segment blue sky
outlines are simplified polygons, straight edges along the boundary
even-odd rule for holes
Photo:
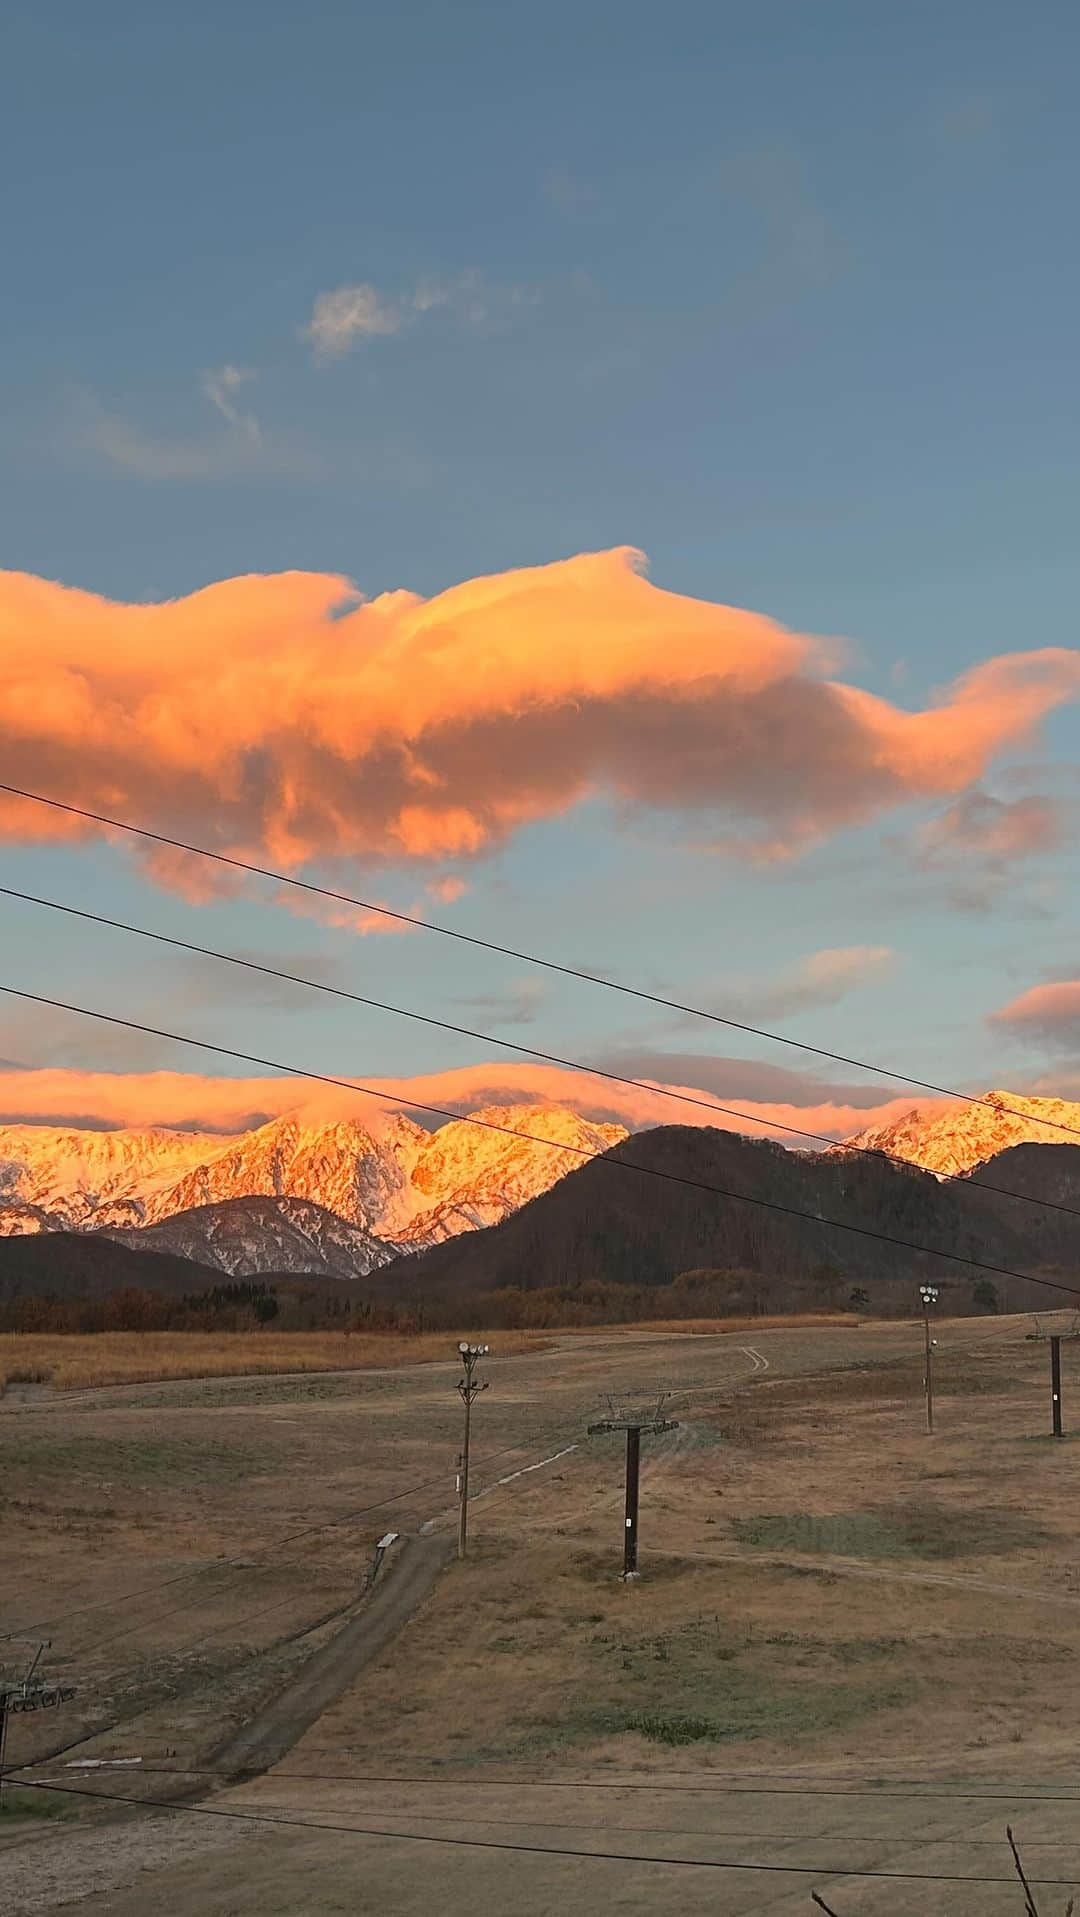
[[[124,602],[158,601],[248,572],[344,573],[368,595],[403,588],[428,597],[464,580],[621,545],[642,549],[656,585],[843,641],[841,678],[909,709],[994,654],[1073,644],[1076,559],[1076,13],[1063,5],[564,5],[233,5],[168,8],[103,3],[9,8],[3,100],[8,179],[0,488],[6,566]],[[1007,743],[962,791],[906,799],[767,866],[722,852],[699,811],[594,799],[532,820],[461,867],[471,890],[445,912],[451,922],[751,1014],[808,1038],[960,1082],[1080,1085],[1067,1030],[990,1027],[988,1015],[1034,985],[1077,976],[1074,858],[1076,704],[1049,713],[1037,743]],[[523,968],[471,957],[434,937],[364,938],[299,921],[258,898],[194,907],[139,875],[117,847],[29,848],[7,843],[7,878],[204,940],[335,968],[334,976],[550,1049],[590,1056],[737,1052],[793,1065],[792,1056],[664,1024],[584,987],[522,997]],[[250,1004],[103,934],[70,940],[23,906],[3,905],[8,975],[63,995],[184,1015],[190,1028],[318,1066],[382,1073],[432,1071],[477,1058],[478,1047],[308,1002]],[[141,1055],[9,1016],[0,1047],[16,1064],[142,1065]],[[982,814],[966,814],[942,851],[932,822],[962,800],[1042,803],[1053,826],[1002,851]],[[432,874],[385,858],[334,865],[334,881],[411,906]],[[319,352],[319,298],[369,288],[378,318],[337,352]],[[814,970],[814,954],[887,949],[887,960]]]

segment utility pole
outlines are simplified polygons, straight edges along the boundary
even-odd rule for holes
[[[929,1284],[924,1284],[919,1287],[923,1311],[925,1342],[925,1368],[924,1377],[926,1408],[927,1432],[932,1435],[934,1428],[932,1359],[933,1345],[930,1330],[930,1309],[937,1304],[939,1297],[939,1288]]]
[[[465,1406],[464,1440],[458,1477],[459,1511],[458,1557],[463,1560],[467,1554],[467,1536],[471,1415],[472,1403],[479,1392],[488,1388],[488,1381],[478,1381],[474,1374],[479,1359],[489,1354],[490,1347],[486,1345],[473,1345],[463,1340],[458,1347],[464,1366],[465,1374],[456,1386]]]
[[[75,1697],[75,1687],[68,1685],[44,1682],[34,1676],[45,1649],[50,1648],[51,1640],[15,1639],[14,1642],[35,1643],[37,1647],[29,1667],[22,1678],[11,1684],[0,1677],[0,1803],[4,1786],[5,1754],[9,1715],[46,1708],[55,1708]]]
[[[1052,1434],[1059,1439],[1063,1436],[1062,1423],[1061,1382],[1061,1334],[1050,1334],[1051,1366],[1052,1420]]]
[[[626,1432],[626,1460],[623,1581],[638,1577],[638,1520],[640,1464],[640,1441],[642,1432],[657,1434],[678,1429],[678,1421],[662,1418],[663,1399],[662,1395],[652,1414],[614,1416],[588,1426],[588,1435]]]

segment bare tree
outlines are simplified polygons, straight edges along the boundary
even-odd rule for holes
[[[1017,1876],[1025,1898],[1025,1917],[1041,1917],[1041,1913],[1037,1904],[1029,1881],[1024,1870],[1020,1854],[1011,1827],[1007,1827],[1007,1838]],[[818,1892],[814,1891],[811,1895],[814,1902],[828,1917],[839,1917],[837,1913]],[[1070,1898],[1065,1910],[1064,1917],[1073,1917],[1075,1902],[1075,1898]]]

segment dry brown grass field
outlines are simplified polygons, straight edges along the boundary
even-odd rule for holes
[[[218,1334],[181,1332],[116,1332],[88,1335],[0,1334],[0,1391],[10,1386],[44,1384],[57,1391],[166,1380],[362,1369],[437,1360],[456,1344],[459,1333],[444,1332],[415,1335],[330,1331],[281,1333],[266,1330]],[[856,1324],[856,1319],[825,1313],[778,1320],[770,1318],[649,1322],[623,1328],[623,1335],[675,1332],[696,1335],[781,1325]],[[540,1329],[479,1334],[471,1326],[459,1335],[490,1342],[495,1339],[504,1357],[545,1348],[553,1334]],[[592,1335],[591,1331],[565,1330],[557,1334],[561,1339]]]
[[[531,1350],[496,1342],[475,1421],[471,1557],[447,1565],[398,1631],[259,1777],[215,1776],[221,1746],[264,1713],[349,1617],[375,1619],[359,1588],[380,1533],[451,1539],[460,1410],[448,1345],[347,1372],[183,1378],[0,1400],[6,1578],[0,1630],[52,1636],[48,1672],[78,1686],[62,1717],[14,1720],[8,1758],[26,1781],[201,1806],[169,1813],[17,1791],[0,1827],[1,1864],[10,1917],[67,1908],[78,1917],[310,1912],[511,1909],[528,1917],[605,1902],[618,1912],[809,1912],[815,1888],[845,1917],[925,1909],[970,1917],[1023,1917],[1005,1846],[1005,1821],[1015,1824],[1045,1912],[1060,1912],[1080,1871],[1074,1752],[1080,1689],[1080,1566],[1075,1441],[1049,1438],[1048,1353],[1023,1319],[982,1319],[938,1326],[936,1433],[924,1430],[920,1325],[832,1324],[547,1333]],[[629,1401],[664,1387],[679,1430],[643,1442],[640,1581],[621,1583],[622,1461],[619,1439],[584,1436],[608,1394]],[[1065,1345],[1066,1422],[1080,1423],[1080,1346]],[[65,1806],[62,1819],[26,1816],[47,1801]],[[393,1549],[384,1594],[406,1569]]]

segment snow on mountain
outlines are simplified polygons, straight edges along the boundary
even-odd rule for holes
[[[394,1234],[403,1242],[428,1244],[497,1222],[547,1190],[595,1153],[602,1153],[627,1136],[626,1129],[616,1124],[593,1123],[564,1107],[507,1106],[486,1108],[476,1114],[491,1130],[462,1121],[449,1121],[427,1139],[412,1172],[411,1191],[417,1210]],[[529,1137],[507,1136],[527,1132]]]
[[[484,1125],[454,1119],[431,1134],[401,1114],[373,1114],[370,1124],[352,1120],[323,1124],[293,1113],[235,1137],[155,1131],[98,1132],[27,1125],[0,1127],[0,1235],[52,1229],[107,1229],[119,1236],[209,1207],[219,1211],[241,1199],[302,1200],[335,1216],[344,1229],[354,1228],[372,1248],[370,1270],[388,1241],[412,1250],[500,1220],[595,1154],[627,1136],[619,1125],[592,1123],[566,1107],[491,1107],[474,1114]],[[222,1264],[231,1271],[312,1268],[281,1263],[282,1248],[273,1241],[287,1215],[279,1210],[259,1214],[269,1237],[266,1255],[257,1249],[254,1213],[245,1226],[250,1241],[242,1264]],[[218,1263],[210,1247],[194,1242],[188,1255]],[[359,1243],[350,1241],[348,1265],[368,1255]],[[232,1247],[239,1226],[213,1228]],[[210,1227],[207,1219],[183,1230],[198,1233]],[[184,1249],[170,1237],[162,1249]],[[149,1243],[142,1233],[123,1242]]]
[[[395,1248],[324,1207],[301,1198],[256,1196],[235,1198],[186,1210],[153,1225],[108,1231],[108,1235],[132,1249],[172,1253],[218,1269],[233,1276],[289,1272],[348,1279],[365,1276],[397,1255]]]
[[[190,1207],[256,1194],[304,1198],[328,1208],[351,1223],[378,1234],[408,1187],[411,1170],[429,1135],[411,1121],[396,1114],[373,1130],[351,1119],[321,1126],[306,1125],[297,1115],[281,1117],[233,1141],[146,1202],[145,1221],[152,1224]]]
[[[850,1146],[882,1151],[938,1174],[966,1174],[1005,1149],[1024,1143],[1080,1145],[1080,1104],[1051,1097],[1030,1097],[997,1089],[986,1093],[979,1103],[914,1108],[889,1126],[861,1131],[831,1149],[839,1152]]]
[[[0,1127],[0,1203],[11,1216],[26,1208],[52,1219],[54,1228],[78,1229],[87,1224],[140,1223],[147,1206],[187,1170],[228,1147],[232,1140],[219,1135],[175,1132],[161,1129],[107,1131],[18,1124]]]

